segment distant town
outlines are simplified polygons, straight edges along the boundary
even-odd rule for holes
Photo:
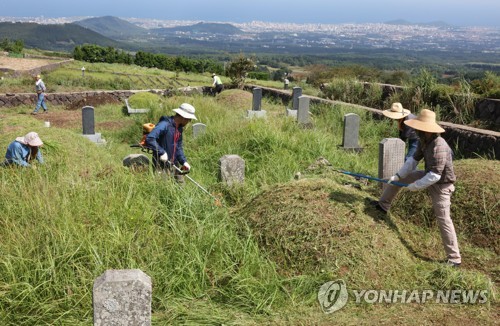
[[[242,34],[223,35],[207,33],[175,32],[180,37],[197,41],[234,42],[253,42],[263,48],[284,48],[288,46],[318,48],[368,48],[372,49],[385,48],[404,50],[423,51],[427,50],[438,51],[469,51],[477,53],[500,53],[500,27],[463,27],[451,26],[444,23],[414,24],[402,21],[383,23],[351,24],[311,24],[279,23],[254,21],[245,23],[219,22],[210,22],[230,24],[241,30]],[[201,21],[160,20],[156,19],[130,18],[119,17],[122,19],[138,26],[149,30],[194,25]],[[38,17],[0,17],[0,22],[31,22],[41,24],[64,24],[86,19],[91,17],[69,17],[49,18],[42,16]]]

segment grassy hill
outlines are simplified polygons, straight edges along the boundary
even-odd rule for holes
[[[84,27],[101,34],[111,39],[118,40],[128,40],[134,38],[143,37],[148,34],[148,30],[145,29],[121,19],[116,17],[110,16],[104,16],[100,17],[90,18],[74,22],[72,23]]]
[[[466,210],[467,214],[454,214],[464,266],[456,270],[438,263],[443,254],[438,228],[427,220],[429,200],[424,192],[412,194],[413,203],[402,198],[387,220],[381,221],[376,211],[366,204],[366,198],[377,198],[379,184],[359,181],[333,170],[338,168],[370,175],[377,175],[378,143],[384,137],[396,137],[396,129],[387,121],[375,120],[363,110],[342,106],[312,106],[313,129],[303,129],[284,115],[284,105],[264,98],[263,107],[268,113],[268,119],[247,119],[244,115],[251,106],[252,94],[238,90],[226,90],[216,97],[184,96],[160,97],[149,93],[137,94],[129,100],[139,107],[146,103],[151,110],[147,115],[124,116],[122,105],[96,105],[96,129],[109,143],[98,147],[81,136],[81,112],[53,106],[49,115],[30,116],[31,107],[1,108],[0,113],[0,147],[5,148],[14,138],[36,130],[45,143],[42,149],[46,163],[33,169],[0,169],[0,229],[2,260],[0,267],[0,321],[1,325],[86,324],[92,323],[92,286],[94,279],[108,269],[140,268],[153,279],[153,323],[158,324],[301,324],[305,325],[356,324],[493,324],[498,318],[497,292],[499,257],[494,248],[479,241],[470,230],[477,224],[493,238],[499,228],[498,201],[500,171],[496,161],[479,160],[457,160],[457,191],[452,199],[454,209]],[[183,187],[150,171],[135,172],[122,167],[122,158],[131,153],[141,153],[128,146],[140,140],[142,123],[155,122],[183,102],[194,104],[199,122],[207,124],[207,134],[193,139],[191,127],[184,134],[185,153],[193,169],[190,176],[223,201],[222,208],[190,181]],[[356,303],[353,291],[363,289],[435,290],[459,289],[488,291],[488,304]],[[351,292],[346,307],[330,315],[322,313],[317,300],[318,290],[324,282],[343,279]],[[245,160],[245,185],[229,188],[217,181],[218,159],[227,154],[237,154]],[[356,112],[361,118],[360,144],[365,150],[358,154],[341,150],[343,115]],[[477,192],[478,166],[488,173],[488,189]],[[51,128],[43,128],[43,120],[53,121]],[[324,156],[332,165],[318,164]],[[301,180],[293,179],[301,171]]]
[[[0,25],[0,39],[7,38],[13,40],[22,39],[26,47],[36,48],[50,50],[71,52],[76,45],[87,44],[94,44],[102,46],[110,46],[120,48],[122,44],[91,30],[75,24],[47,25],[42,25],[34,23],[18,23],[2,22]]]

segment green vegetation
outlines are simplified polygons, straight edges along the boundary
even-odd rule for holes
[[[52,128],[42,128],[43,121],[28,115],[32,107],[2,108],[0,148],[29,131],[36,130],[44,141],[45,165],[36,165],[36,169],[0,169],[1,210],[0,321],[1,325],[90,324],[92,320],[92,287],[94,279],[108,269],[139,268],[153,278],[153,324],[330,324],[395,323],[413,324],[444,323],[451,321],[472,324],[494,323],[498,306],[494,276],[498,274],[498,252],[475,239],[470,231],[479,225],[482,233],[498,237],[499,215],[494,200],[498,203],[498,164],[485,160],[455,161],[460,172],[455,199],[468,204],[453,203],[465,211],[455,217],[465,266],[457,270],[436,262],[443,257],[439,233],[433,223],[416,223],[418,216],[408,217],[405,211],[429,213],[428,200],[423,193],[412,197],[426,206],[412,208],[413,202],[401,200],[387,222],[375,222],[376,212],[365,204],[365,197],[375,198],[379,192],[379,183],[363,183],[315,163],[322,155],[336,168],[372,175],[377,175],[378,143],[382,138],[396,136],[396,131],[388,121],[375,120],[365,111],[345,106],[312,106],[313,129],[302,129],[290,118],[283,117],[283,105],[264,99],[263,106],[269,114],[267,119],[246,119],[244,115],[251,103],[251,93],[232,89],[213,97],[158,97],[151,94],[135,96],[133,104],[152,108],[147,115],[125,116],[120,105],[96,106],[96,129],[109,142],[104,146],[96,146],[81,136],[81,125],[69,122],[80,118],[80,112],[51,107]],[[194,104],[199,121],[208,125],[207,134],[194,139],[188,127],[184,137],[185,152],[192,167],[191,176],[224,202],[225,207],[215,206],[212,199],[189,182],[182,187],[151,172],[132,172],[121,165],[122,158],[135,151],[128,146],[140,140],[143,123],[156,121],[183,102]],[[343,278],[350,289],[458,289],[487,290],[489,303],[472,305],[420,304],[356,304],[352,296],[346,307],[331,315],[322,314],[316,298],[321,283]],[[218,159],[225,154],[239,154],[246,162],[245,185],[229,187],[217,182]],[[356,154],[340,150],[343,115],[356,112],[361,118],[360,141],[364,152]],[[488,166],[488,189],[477,193],[478,166]],[[110,76],[114,65],[94,64],[92,68]],[[48,78],[70,80],[68,71],[49,73]],[[303,180],[292,179],[297,171],[302,171]]]

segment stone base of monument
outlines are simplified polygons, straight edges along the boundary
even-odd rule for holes
[[[287,107],[285,114],[287,116],[295,117],[296,119],[297,115],[298,110],[288,109]]]
[[[264,110],[257,111],[251,110],[247,110],[247,118],[266,118],[267,112]]]
[[[91,141],[97,144],[106,144],[106,140],[103,138],[101,138],[101,133],[96,133],[94,134],[84,134],[83,136],[87,138]]]
[[[345,147],[342,145],[338,145],[337,147],[344,150],[349,152],[360,153],[363,151],[363,148],[359,147]]]

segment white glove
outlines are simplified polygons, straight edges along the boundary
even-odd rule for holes
[[[396,182],[400,180],[400,179],[398,175],[394,175],[389,178],[387,183],[390,184],[393,182]]]
[[[188,162],[185,162],[182,167],[182,170],[189,171],[190,171],[191,168]]]
[[[420,190],[415,183],[410,183],[407,187],[408,190],[412,191],[416,191]]]
[[[160,160],[163,162],[167,162],[168,161],[168,157],[167,153],[164,153],[164,154],[160,156]]]

